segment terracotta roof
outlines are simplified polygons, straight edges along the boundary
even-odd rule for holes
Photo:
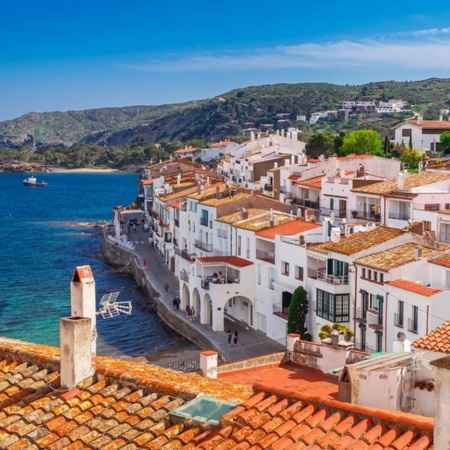
[[[215,256],[211,257],[197,257],[196,260],[202,264],[217,264],[224,263],[232,265],[238,267],[246,267],[254,264],[253,262],[236,256]]]
[[[298,185],[315,188],[321,188],[321,181],[323,177],[322,174],[321,176],[308,179],[308,180],[301,181],[297,181],[296,184]]]
[[[232,411],[222,416],[220,423],[221,430],[202,443],[198,448],[203,449],[251,450],[270,449],[274,450],[327,449],[339,450],[380,449],[411,449],[433,450],[433,419],[392,411],[388,411],[347,404],[333,400],[321,400],[280,388],[268,388],[260,383],[253,386],[258,392]]]
[[[190,188],[162,196],[159,197],[162,202],[168,202],[172,200],[180,199],[187,196],[192,193],[197,191],[197,187],[195,186]]]
[[[450,255],[448,254],[447,254],[440,257],[431,259],[429,262],[446,268],[450,268]]]
[[[256,232],[263,230],[270,227],[271,213],[273,220],[275,226],[289,222],[295,221],[297,218],[292,217],[288,214],[275,211],[271,212],[267,211],[261,217],[257,216],[253,218],[243,219],[240,221],[234,223],[235,227]]]
[[[439,289],[434,288],[423,285],[416,282],[403,279],[398,279],[385,283],[391,286],[421,295],[427,297],[443,292]]]
[[[287,178],[290,180],[296,181],[297,180],[302,177],[300,176],[302,175],[298,175],[295,174],[291,175]]]
[[[440,214],[450,215],[450,209],[447,209],[439,211]]]
[[[416,348],[443,353],[450,354],[450,321],[446,322],[429,333],[413,342],[412,345]]]
[[[435,120],[423,120],[423,119],[419,122],[416,120],[408,120],[407,122],[422,128],[441,129],[449,130],[450,128],[450,121],[446,121],[442,120],[443,121]]]
[[[230,224],[232,224],[243,220],[242,215],[243,214],[239,211],[232,214],[224,216],[221,217],[216,219],[216,221],[225,223]],[[257,208],[248,208],[246,209],[247,217],[250,218],[260,215],[266,212],[269,210]]]
[[[450,174],[435,173],[429,172],[421,172],[423,173],[410,174],[403,179],[403,188],[399,191],[411,189],[436,183],[450,180]],[[366,193],[382,195],[387,195],[392,194],[399,190],[397,181],[384,181],[353,189],[351,191],[358,193]]]
[[[399,246],[355,260],[354,263],[358,264],[379,270],[387,271],[415,261],[416,257],[416,252],[418,245],[414,243],[409,243]],[[441,253],[444,249],[437,250],[426,247],[421,247],[422,255],[423,258],[429,258]]]
[[[153,184],[154,180],[153,179],[150,179],[146,180],[141,180],[141,184],[144,185],[148,185]]]
[[[206,378],[196,374],[188,374],[164,369],[151,365],[99,357],[94,362],[96,373],[71,391],[59,389],[59,349],[15,340],[2,340],[0,342],[0,448],[11,450],[44,448],[49,449],[75,449],[79,448],[110,449],[126,448],[131,449],[163,449],[166,444],[175,449],[189,444],[191,449],[213,433],[203,426],[185,421],[177,423],[169,419],[169,413],[201,393],[220,399],[234,400],[239,403],[253,394],[249,387]]]
[[[179,202],[172,203],[169,205],[167,206],[174,208],[180,209],[181,205],[182,204],[187,202],[185,201],[177,201]]]
[[[223,205],[223,204],[232,203],[252,196],[252,194],[248,193],[239,193],[233,196],[226,196],[222,198],[218,199],[216,198],[212,198],[202,201],[201,204],[209,206],[212,206],[217,207]]]
[[[348,255],[356,254],[362,251],[396,238],[406,233],[405,231],[395,228],[381,226],[366,232],[358,232],[341,238],[339,242],[329,242],[315,246],[312,250],[316,251],[318,250],[323,253],[330,251]]]
[[[209,197],[216,194],[218,187],[219,191],[219,192],[223,192],[227,190],[229,190],[229,188],[227,184],[223,182],[218,182],[220,183],[217,183],[205,186],[206,188],[205,190],[202,186],[199,194],[197,189],[192,193],[188,195],[188,197],[194,199],[198,200],[202,200],[204,198],[206,201],[206,197]]]
[[[109,450],[118,449],[197,449],[201,450],[226,449],[231,450],[290,449],[352,449],[379,448],[432,450],[433,419],[395,411],[386,411],[310,396],[294,391],[259,383],[255,384],[253,395],[242,385],[203,378],[198,375],[166,370],[149,365],[98,357],[95,362],[96,374],[71,391],[63,392],[58,389],[59,350],[53,347],[35,345],[13,340],[0,341],[0,447],[10,450],[42,448],[56,449],[97,448]],[[172,420],[169,413],[201,392],[220,398],[244,402],[221,417],[218,426],[212,427],[188,419]]]
[[[321,227],[318,223],[307,222],[304,220],[298,219],[293,221],[286,223],[261,231],[257,232],[257,236],[274,239],[276,235],[281,235],[288,236],[306,232]]]
[[[220,141],[222,142],[217,142],[209,145],[210,148],[219,147],[227,146],[236,143],[233,141]]]

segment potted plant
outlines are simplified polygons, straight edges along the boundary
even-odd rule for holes
[[[380,213],[375,213],[374,216],[375,222],[379,222],[381,218],[381,217]]]
[[[300,243],[300,245],[304,245],[305,243],[305,237],[304,235],[300,235],[299,237]]]

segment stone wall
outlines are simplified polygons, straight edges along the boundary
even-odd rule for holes
[[[245,360],[227,364],[219,365],[217,369],[217,374],[232,372],[242,370],[246,370],[258,367],[276,366],[280,366],[280,364],[289,362],[289,356],[284,352],[278,352],[280,353],[275,353]]]

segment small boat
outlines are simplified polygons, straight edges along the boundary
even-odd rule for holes
[[[34,176],[29,176],[31,177],[26,178],[23,182],[25,186],[47,186],[48,183],[47,183],[43,181],[39,182],[37,180]]]

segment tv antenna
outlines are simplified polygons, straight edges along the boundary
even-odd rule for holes
[[[100,310],[95,315],[100,315],[105,319],[118,316],[122,313],[130,315],[132,311],[132,306],[130,301],[122,302],[118,302],[116,301],[120,293],[121,292],[112,292],[114,293],[105,294],[100,301]]]

